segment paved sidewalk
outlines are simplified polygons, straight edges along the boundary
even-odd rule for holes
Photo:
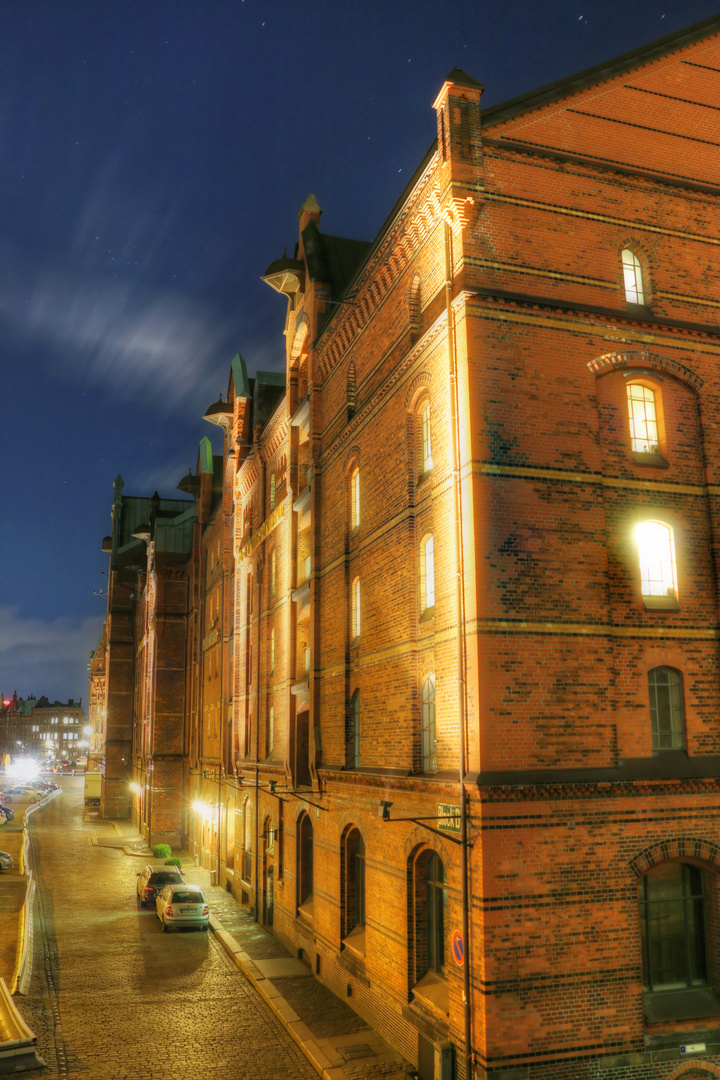
[[[189,881],[201,885],[209,898],[211,910],[210,926],[214,936],[271,1007],[323,1080],[406,1080],[417,1075],[413,1067],[358,1015],[314,977],[309,967],[293,956],[238,903],[233,896],[220,886],[210,886],[210,872],[194,865],[194,859],[186,852],[178,852]],[[152,861],[152,853],[130,822],[107,822],[86,813],[86,820],[114,826],[116,835],[95,839],[98,845],[122,848],[128,856]]]

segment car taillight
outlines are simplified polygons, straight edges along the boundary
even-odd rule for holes
[[[169,904],[165,909],[165,913],[166,917],[173,917],[173,913],[172,908]]]
[[[150,887],[145,887],[144,891],[147,898],[155,892],[154,888]]]
[[[207,905],[205,905],[203,909],[203,915],[208,915],[209,913],[209,906]]]

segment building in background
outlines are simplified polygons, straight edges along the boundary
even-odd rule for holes
[[[181,841],[322,979],[415,1062],[421,1077],[653,1078],[720,1070],[719,598],[720,494],[716,369],[720,346],[717,96],[720,85],[720,17],[485,112],[480,83],[456,69],[434,101],[438,136],[372,245],[324,235],[313,196],[301,207],[297,245],[263,276],[285,300],[286,376],[247,375],[240,356],[233,361],[227,397],[205,415],[224,430],[222,457],[201,448],[197,474],[182,481],[195,506],[170,511],[194,522],[160,572],[146,508],[132,515],[116,489],[106,658],[105,812],[135,813],[152,840],[161,835],[144,808],[148,799],[174,799]],[[160,575],[174,582],[172,661],[160,661]],[[144,809],[130,802],[130,753]]]
[[[47,697],[21,699],[15,693],[12,699],[3,699],[1,720],[0,753],[9,754],[14,758],[31,757],[44,766],[68,762],[73,765],[86,758],[88,746],[88,735],[85,729],[85,713],[80,701],[69,700],[66,704],[55,700],[52,704]]]

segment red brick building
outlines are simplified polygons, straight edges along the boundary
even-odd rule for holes
[[[718,631],[720,484],[716,469],[720,286],[719,153],[720,17],[486,112],[479,83],[459,70],[451,73],[436,98],[437,139],[372,245],[324,235],[313,196],[301,208],[297,247],[269,267],[264,279],[286,299],[286,376],[247,379],[237,357],[227,398],[208,418],[224,426],[222,520],[208,523],[190,563],[204,593],[203,657],[228,637],[217,662],[185,670],[199,700],[186,714],[186,765],[203,773],[182,795],[195,803],[188,834],[204,862],[336,991],[419,1065],[420,1076],[491,1076],[503,1080],[695,1076],[720,1072],[720,791]]]

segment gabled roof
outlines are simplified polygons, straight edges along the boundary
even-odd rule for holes
[[[486,129],[591,87],[617,75],[624,73],[720,32],[720,13],[645,45],[524,94],[484,110],[482,116],[482,128]]]

